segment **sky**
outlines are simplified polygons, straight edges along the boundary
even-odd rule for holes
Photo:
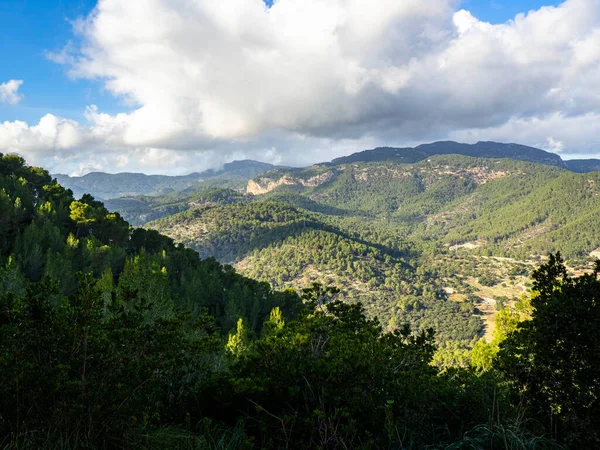
[[[406,146],[446,139],[472,143],[482,140],[520,143],[559,153],[564,159],[600,157],[600,4],[599,0],[427,0],[231,0],[0,0],[0,153],[16,153],[54,173],[80,175],[92,171],[182,174],[245,158],[287,165],[307,165],[378,146]]]

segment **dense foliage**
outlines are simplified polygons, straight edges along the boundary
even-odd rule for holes
[[[598,443],[598,341],[595,335],[599,312],[600,262],[593,274],[570,278],[559,256],[553,257],[534,274],[534,293],[524,310],[509,305],[499,319],[502,336],[489,347],[477,344],[472,367],[439,369],[433,364],[437,339],[422,317],[417,331],[399,322],[393,328],[368,315],[361,303],[344,301],[339,289],[315,283],[297,293],[274,291],[268,283],[249,280],[211,258],[201,260],[197,253],[152,230],[131,229],[126,221],[87,194],[77,201],[43,170],[27,166],[20,157],[0,155],[0,446],[6,448],[274,448],[523,449],[560,448],[561,441],[571,448],[595,448]],[[329,223],[318,222],[301,211],[274,203],[265,203],[246,212],[259,215],[255,226],[269,230],[285,224],[295,246],[327,243],[316,254],[330,252],[343,259],[346,252],[376,268],[396,266],[410,301],[396,293],[404,312],[418,314],[430,295],[435,304],[453,304],[427,290],[432,274],[408,264],[402,245],[371,245]],[[238,223],[242,243],[260,236],[244,229],[248,216]],[[211,206],[204,211],[239,211],[240,206]],[[390,238],[366,227],[364,233]],[[358,280],[367,265],[352,272]],[[383,283],[394,274],[382,275]]]
[[[529,409],[528,413],[544,423],[554,436],[568,443],[571,448],[598,448],[600,444],[600,330],[598,326],[600,322],[600,259],[592,273],[573,278],[569,275],[559,254],[550,256],[550,260],[534,273],[534,295],[530,301],[534,312],[530,320],[523,321],[500,345],[497,364],[515,383],[517,389],[523,394]]]
[[[439,343],[449,340],[458,341],[463,348],[469,347],[481,334],[482,322],[475,314],[473,302],[456,303],[448,301],[435,279],[435,274],[413,267],[407,262],[410,258],[410,248],[403,243],[372,233],[364,240],[360,234],[352,234],[335,225],[322,222],[323,217],[309,214],[280,202],[265,201],[246,204],[201,207],[155,221],[148,225],[160,231],[165,230],[175,239],[196,250],[204,257],[211,255],[222,261],[234,263],[248,276],[266,281],[279,288],[299,288],[311,282],[342,286],[341,298],[351,302],[360,301],[371,316],[376,317],[391,331],[408,322],[416,330],[434,329]],[[375,236],[382,244],[372,244]]]

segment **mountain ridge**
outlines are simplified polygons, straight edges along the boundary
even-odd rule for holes
[[[245,183],[264,173],[278,170],[285,173],[304,170],[304,168],[285,167],[259,161],[246,159],[227,163],[220,169],[213,169],[176,176],[154,174],[150,175],[137,172],[122,172],[118,173],[94,172],[78,177],[61,174],[52,175],[62,185],[72,190],[77,198],[88,192],[100,200],[109,200],[124,197],[161,195],[193,189],[199,183],[204,185],[198,188],[215,187],[239,189],[247,188]],[[505,158],[548,165],[578,173],[600,171],[600,159],[585,159],[563,160],[559,155],[537,148],[514,143],[502,143],[491,141],[481,141],[474,144],[468,144],[451,141],[438,141],[413,147],[379,147],[358,152],[328,161],[317,163],[310,167],[328,167],[359,162],[376,162],[393,161],[399,163],[415,163],[436,155],[455,154],[480,158]],[[261,194],[266,193],[256,186],[251,191]]]
[[[480,141],[474,144],[468,144],[451,141],[437,141],[437,142],[422,144],[416,147],[380,147],[370,150],[366,150],[332,160],[331,164],[337,165],[358,162],[367,162],[397,160],[408,163],[414,163],[434,155],[454,154],[482,158],[508,158],[522,161],[533,162],[549,165],[553,165],[565,169],[569,168],[559,155],[536,148],[514,143],[501,143],[490,141]]]
[[[207,183],[217,184],[224,187],[242,188],[247,180],[263,172],[278,167],[272,164],[251,160],[241,160],[227,163],[219,170],[211,169],[200,172],[193,172],[189,174],[176,176],[154,174],[150,175],[133,172],[122,172],[113,174],[104,172],[91,172],[78,178],[63,174],[53,174],[59,183],[66,188],[71,189],[77,198],[88,192],[100,200],[109,200],[122,197],[141,195],[159,195],[182,191],[193,187],[198,184]]]

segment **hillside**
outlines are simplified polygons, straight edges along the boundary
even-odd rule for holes
[[[308,209],[327,213],[355,226],[351,218],[367,217],[374,222],[385,220],[387,227],[414,241],[436,242],[438,246],[460,245],[470,243],[480,254],[524,258],[558,250],[570,258],[585,258],[600,245],[600,238],[593,219],[600,206],[598,194],[599,173],[577,174],[551,166],[504,159],[485,159],[454,155],[432,157],[414,164],[399,163],[392,161],[313,166],[307,169],[284,172],[280,170],[267,172],[248,182],[247,193],[287,198]]]
[[[452,143],[437,143],[412,150],[414,157],[388,160],[378,152],[366,153],[384,161],[320,164],[304,169],[274,168],[248,181],[246,194],[222,188],[194,188],[166,195],[128,197],[107,201],[107,207],[117,210],[134,225],[145,224],[198,251],[202,257],[214,256],[223,263],[233,264],[242,273],[282,288],[299,288],[313,281],[341,286],[343,299],[361,302],[390,329],[407,320],[420,330],[431,323],[433,317],[449,306],[449,319],[435,324],[442,341],[455,340],[467,348],[483,331],[490,339],[496,303],[518,297],[526,291],[528,268],[550,252],[561,251],[575,267],[583,267],[600,246],[600,235],[594,221],[600,210],[597,173],[576,174],[551,164],[538,164],[506,158],[475,158],[459,154],[419,157],[431,151],[456,150]],[[498,150],[494,143],[480,143],[463,151],[500,152],[540,157],[536,149],[508,144]],[[431,292],[431,296],[415,302],[414,292]],[[416,291],[405,292],[405,285],[417,286]],[[470,313],[484,318],[485,329],[479,318],[471,320]],[[461,277],[447,273],[452,266]],[[456,324],[461,322],[469,325],[462,331]],[[395,267],[404,267],[400,276]]]
[[[226,332],[234,327],[238,317],[254,317],[249,321],[258,326],[273,306],[286,296],[271,291],[270,285],[245,278],[211,258],[201,260],[196,252],[174,244],[173,240],[154,231],[133,228],[117,213],[112,213],[101,203],[88,194],[77,200],[43,169],[27,166],[20,157],[0,155],[0,267],[4,267],[0,281],[0,297],[6,293],[25,292],[29,282],[38,282],[47,277],[52,278],[60,295],[70,295],[78,290],[78,273],[90,273],[97,279],[102,278],[111,285],[118,280],[115,286],[121,296],[128,296],[127,291],[134,290],[160,310],[162,302],[172,302],[198,315],[204,307],[212,312],[216,324]],[[243,289],[244,294],[232,294]]]
[[[480,142],[472,145],[446,141],[420,145],[414,148],[379,148],[360,152],[328,162],[317,164],[308,169],[276,168],[267,164],[250,161],[241,161],[228,164],[221,172],[207,172],[180,177],[160,177],[156,179],[139,174],[90,174],[80,178],[67,178],[58,175],[58,181],[74,191],[76,196],[83,194],[85,190],[100,198],[109,199],[108,207],[119,212],[134,226],[188,209],[197,203],[198,194],[209,188],[216,188],[240,190],[245,188],[248,193],[255,195],[267,194],[283,185],[291,188],[295,183],[304,188],[310,188],[327,180],[331,175],[328,169],[336,171],[338,167],[354,163],[374,163],[413,164],[424,161],[434,156],[454,154],[479,158],[498,158],[524,161],[553,166],[579,173],[597,171],[600,166],[595,160],[581,160],[563,161],[558,155],[534,148],[521,145],[490,142]],[[115,184],[119,189],[110,188],[110,192],[105,192],[104,181],[116,181],[105,177],[123,178]],[[247,185],[246,181],[257,177],[268,171],[262,183],[257,179]],[[313,203],[311,210],[322,208],[318,203]],[[305,197],[294,201],[306,202],[311,200]],[[201,182],[195,178],[203,175]],[[333,211],[331,206],[324,212]],[[118,197],[124,200],[111,201]],[[96,176],[98,183],[92,182]]]
[[[589,172],[600,171],[600,159],[574,159],[565,161],[567,166],[568,170],[579,173],[585,173]]]
[[[423,144],[413,148],[379,148],[356,153],[346,157],[334,159],[331,163],[335,165],[357,162],[390,161],[410,163],[414,163],[431,156],[454,154],[482,158],[506,158],[555,166],[563,168],[567,168],[566,164],[558,155],[535,148],[517,144],[509,144],[493,142],[479,142],[475,144],[467,144],[450,141],[441,141],[428,144]]]
[[[458,448],[508,445],[521,448],[563,448],[545,437],[536,410],[547,403],[548,389],[583,389],[581,397],[559,400],[560,414],[544,415],[565,424],[559,439],[580,449],[597,440],[597,421],[590,423],[588,412],[598,408],[586,394],[597,388],[598,352],[594,326],[598,320],[599,265],[593,275],[570,278],[560,257],[552,255],[533,275],[536,297],[494,299],[502,309],[490,344],[477,339],[483,332],[477,294],[486,295],[504,274],[523,283],[528,266],[518,263],[507,274],[504,260],[480,257],[477,263],[461,254],[429,252],[426,244],[400,238],[396,228],[373,216],[373,206],[355,214],[303,197],[303,192],[281,193],[252,200],[234,191],[218,189],[201,193],[201,202],[190,209],[154,222],[206,255],[214,255],[271,284],[248,278],[211,258],[201,259],[198,253],[153,230],[131,228],[121,216],[87,194],[77,200],[43,169],[27,166],[20,157],[0,155],[0,397],[0,443],[6,449],[145,448],[282,448],[311,448],[320,441],[319,448],[366,448]],[[460,161],[457,167],[441,157],[427,169],[413,168],[421,193],[439,192],[449,178],[468,179],[474,189],[529,171],[522,165],[483,170],[491,161]],[[284,199],[327,212],[315,212],[281,203]],[[330,182],[342,194],[334,178],[304,187],[316,190]],[[513,398],[526,398],[526,406],[514,406]],[[358,180],[373,181],[368,168]],[[549,167],[540,177],[557,177]],[[374,184],[369,196],[375,195],[383,182]],[[305,285],[297,291],[278,287]],[[379,166],[374,173],[390,175]],[[340,289],[315,282],[337,284]],[[456,291],[469,288],[468,296]]]
[[[504,158],[486,159],[455,155],[437,155],[413,164],[391,161],[312,166],[305,169],[277,169],[262,174],[248,182],[247,195],[228,202],[188,206],[188,210],[145,224],[207,256],[212,255],[224,262],[233,264],[241,273],[283,287],[298,287],[312,281],[341,286],[344,299],[361,302],[390,329],[405,321],[418,328],[432,324],[444,341],[456,341],[467,347],[472,344],[472,338],[485,332],[489,340],[493,329],[493,314],[500,305],[527,292],[529,269],[546,254],[560,250],[576,267],[584,267],[600,244],[600,233],[595,223],[600,210],[600,173],[576,174],[551,165],[536,164]]]
[[[226,204],[249,201],[249,197],[239,192],[230,189],[213,187],[203,187],[204,183],[199,183],[194,189],[189,188],[183,191],[161,196],[141,196],[123,197],[105,201],[106,206],[112,210],[118,211],[132,226],[140,226],[147,222],[204,205],[211,205]]]
[[[190,193],[196,190],[211,187],[242,188],[248,179],[252,178],[263,172],[275,168],[271,164],[248,160],[226,163],[220,171],[212,169],[183,176],[147,175],[140,173],[124,173],[110,174],[102,172],[93,172],[80,177],[72,177],[60,174],[54,176],[61,185],[72,190],[77,199],[87,192],[100,200],[106,200],[129,196],[153,196],[185,191]]]
[[[448,301],[444,292],[431,274],[424,276],[407,262],[411,252],[399,242],[392,246],[368,241],[323,221],[323,217],[301,211],[282,203],[266,201],[224,206],[205,206],[148,223],[147,227],[166,233],[174,239],[199,252],[200,256],[213,256],[221,261],[233,264],[241,273],[270,283],[279,288],[300,288],[314,282],[341,287],[341,298],[353,302],[360,301],[369,313],[379,318],[386,327],[394,329],[403,323],[409,323],[420,331],[433,326],[440,342],[456,341],[467,348],[482,334],[483,324],[479,318],[474,317],[475,305],[470,301],[459,303]]]

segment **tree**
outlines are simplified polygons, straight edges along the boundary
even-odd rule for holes
[[[229,333],[228,341],[226,345],[226,349],[234,355],[239,355],[243,353],[247,347],[248,341],[247,331],[243,323],[243,319],[239,318],[237,322],[236,333]]]
[[[238,399],[247,399],[239,407],[262,427],[259,445],[284,447],[293,443],[295,448],[340,448],[356,446],[361,438],[391,445],[404,432],[411,433],[410,429],[421,420],[435,421],[438,412],[433,412],[438,396],[436,370],[429,365],[434,351],[432,331],[413,335],[408,327],[391,333],[384,333],[378,321],[367,318],[361,305],[325,300],[337,290],[315,285],[305,290],[306,307],[297,321],[284,321],[279,311],[274,310],[261,339],[249,343],[243,352],[231,352],[234,379],[232,391]],[[238,334],[231,336],[229,346],[235,348],[240,331],[238,327]],[[388,435],[385,427],[386,419],[390,427]],[[402,431],[395,429],[396,424]]]
[[[516,331],[520,323],[527,320],[530,320],[532,315],[531,298],[524,293],[513,307],[507,306],[501,309],[495,316],[495,324],[492,341],[488,343],[482,338],[476,342],[472,350],[470,365],[480,374],[493,369],[493,363],[500,349],[500,344],[512,333]],[[532,296],[538,295],[534,292]]]
[[[72,221],[76,223],[77,229],[77,237],[80,237],[80,230],[87,230],[90,226],[96,222],[98,218],[95,209],[91,206],[85,203],[79,201],[75,201],[70,204],[70,210],[71,212],[70,217]]]
[[[600,344],[600,283],[600,261],[597,261],[593,273],[573,278],[569,275],[561,257],[559,253],[549,256],[549,261],[533,273],[535,295],[531,299],[533,311],[531,320],[521,322],[500,346],[497,364],[515,384],[515,388],[524,398],[534,417],[543,418],[553,436],[568,444],[570,448],[597,448],[600,444]]]

